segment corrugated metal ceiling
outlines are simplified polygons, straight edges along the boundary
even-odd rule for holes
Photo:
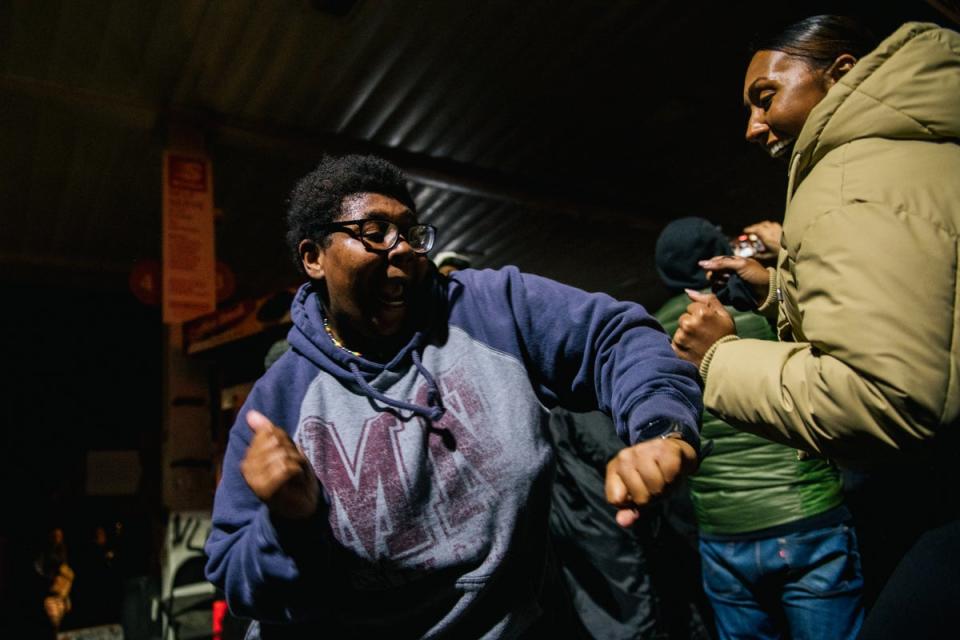
[[[796,9],[771,10],[768,3],[598,1],[492,0],[485,2],[359,0],[345,18],[323,13],[306,0],[16,1],[0,4],[0,225],[0,262],[8,277],[29,281],[36,273],[86,275],[88,280],[121,281],[135,259],[159,256],[160,158],[169,125],[188,126],[204,133],[214,164],[217,206],[224,210],[217,232],[219,257],[235,269],[243,293],[258,293],[292,276],[282,244],[283,198],[296,178],[309,170],[323,151],[372,151],[385,153],[410,171],[423,217],[441,228],[441,248],[478,251],[480,267],[513,264],[590,289],[647,301],[657,294],[650,253],[657,228],[676,215],[704,214],[730,227],[779,213],[783,171],[742,144],[739,87],[744,45],[757,24],[744,19],[762,8],[768,21],[781,19]]]

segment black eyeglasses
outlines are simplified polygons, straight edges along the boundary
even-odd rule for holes
[[[381,219],[364,219],[357,220],[334,222],[325,224],[320,227],[321,231],[340,230],[359,238],[368,249],[379,252],[389,252],[398,244],[401,237],[405,239],[415,253],[424,254],[430,251],[434,244],[436,237],[436,228],[428,224],[415,224],[410,226],[401,234],[397,225],[389,221]]]

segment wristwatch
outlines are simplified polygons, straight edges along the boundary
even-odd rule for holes
[[[664,422],[668,423],[665,429],[659,433],[659,438],[664,439],[677,439],[685,441],[692,446],[701,460],[711,452],[714,444],[712,440],[702,441],[698,437],[695,443],[685,437],[686,431],[681,423],[675,420],[664,418],[659,418],[649,423],[645,430],[653,431]]]

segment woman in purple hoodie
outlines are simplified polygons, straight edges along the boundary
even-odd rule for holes
[[[606,492],[624,526],[636,520],[637,510],[697,463],[701,398],[694,367],[674,356],[666,335],[642,307],[518,272],[515,268],[459,271],[448,278],[439,276],[427,257],[436,237],[434,227],[419,222],[400,170],[375,157],[327,158],[297,185],[290,198],[288,242],[308,280],[293,301],[290,348],[256,384],[231,432],[208,545],[208,578],[223,588],[233,613],[257,619],[261,637],[366,637],[388,632],[393,637],[513,637],[541,632],[557,615],[543,610],[547,523],[553,456],[546,434],[550,408],[559,404],[575,410],[600,409],[611,415],[625,447],[607,466]]]

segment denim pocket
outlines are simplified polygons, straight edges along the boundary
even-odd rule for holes
[[[780,540],[784,546],[791,571],[798,574],[794,584],[798,588],[820,596],[828,596],[846,593],[863,589],[863,580],[855,530],[848,526],[842,524],[837,526],[800,533]]]
[[[702,573],[705,591],[712,597],[717,597],[726,600],[752,600],[750,575],[753,562],[753,554],[749,552],[753,547],[753,543],[735,542],[700,541]]]

